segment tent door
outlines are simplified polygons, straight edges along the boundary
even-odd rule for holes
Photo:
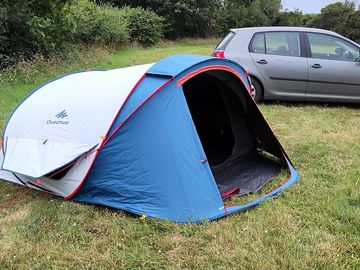
[[[240,195],[259,190],[278,173],[283,165],[263,155],[258,149],[260,144],[253,135],[249,125],[250,118],[246,111],[245,101],[241,99],[241,89],[233,89],[216,77],[213,72],[211,73],[207,72],[200,74],[183,84],[184,94],[193,120],[198,134],[219,190],[224,198],[235,194]],[[239,91],[238,95],[235,91]]]

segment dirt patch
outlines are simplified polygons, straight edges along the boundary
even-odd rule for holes
[[[29,212],[30,211],[26,208],[22,208],[20,209],[7,215],[4,215],[2,218],[0,215],[0,231],[7,231],[12,224],[15,223],[21,220],[23,220],[28,216]]]
[[[170,261],[175,262],[180,262],[184,254],[187,250],[187,247],[188,239],[184,236],[177,232],[177,233],[168,237],[167,240],[168,243],[171,248],[170,249],[166,251],[166,253]]]
[[[13,238],[15,234],[15,228],[16,228],[15,224],[23,220],[28,216],[29,212],[28,208],[23,208],[7,215],[2,215],[0,218],[0,252],[2,259],[7,260],[12,259],[16,257],[16,250]]]

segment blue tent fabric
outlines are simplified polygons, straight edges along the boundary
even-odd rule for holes
[[[107,142],[101,150],[86,180],[72,200],[109,206],[125,210],[136,214],[184,223],[215,219],[251,207],[272,196],[296,182],[298,175],[286,157],[291,173],[291,177],[283,187],[253,202],[243,206],[225,207],[208,163],[204,161],[206,157],[197,133],[181,87],[176,85],[177,80],[200,68],[215,65],[223,65],[235,69],[242,77],[245,87],[249,88],[250,84],[242,67],[233,62],[226,60],[201,56],[183,55],[178,55],[163,59],[150,68],[143,79],[129,98],[115,120],[109,134],[115,132],[114,136]],[[157,90],[170,79],[172,80],[163,89]],[[115,131],[121,125],[120,129]]]
[[[223,203],[209,167],[208,163],[201,163],[202,159],[206,158],[197,135],[188,110],[184,110],[185,99],[181,91],[174,91],[174,82],[169,87],[159,92],[156,97],[149,100],[118,132],[101,151],[91,173],[74,200],[99,203],[122,209],[138,214],[145,214],[149,216],[181,222],[201,220],[218,215],[223,212]]]
[[[181,72],[187,72],[196,68],[200,67],[220,64],[222,65],[226,65],[233,68],[243,74],[245,80],[246,79],[245,70],[241,66],[230,60],[218,58],[209,57],[200,55],[191,55],[181,54],[167,57],[161,60],[151,67],[147,72],[147,74],[163,75],[172,77],[179,76],[181,77]]]

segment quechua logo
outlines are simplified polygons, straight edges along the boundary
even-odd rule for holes
[[[64,110],[55,115],[55,117],[59,120],[49,120],[45,123],[47,124],[58,125],[68,125],[69,123],[70,122],[66,120],[63,118],[67,118],[68,116],[67,112],[65,111],[67,110]]]
[[[56,115],[55,116],[55,117],[60,118],[64,118],[68,117],[67,112],[66,114],[66,110],[64,110],[62,111]]]

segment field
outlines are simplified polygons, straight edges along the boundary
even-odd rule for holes
[[[167,222],[140,218],[117,210],[65,201],[60,198],[47,196],[34,190],[21,197],[24,188],[4,182],[0,183],[0,269],[155,269],[360,269],[360,110],[358,106],[342,105],[284,103],[266,103],[259,106],[301,175],[298,183],[275,198],[267,201],[255,208],[212,222],[180,225]],[[100,67],[111,68],[153,62],[167,55],[178,53],[189,53],[210,54],[214,42],[185,41],[178,43],[164,43],[155,48],[147,49],[128,48],[111,53],[99,53],[97,57],[89,53],[89,58],[71,64],[45,63],[43,68],[33,69],[25,64],[23,68],[0,75],[0,128],[2,129],[10,112],[23,97],[36,86],[56,75],[76,69]],[[19,195],[18,201],[4,208],[9,201]],[[25,76],[28,70],[33,70],[30,77]]]

